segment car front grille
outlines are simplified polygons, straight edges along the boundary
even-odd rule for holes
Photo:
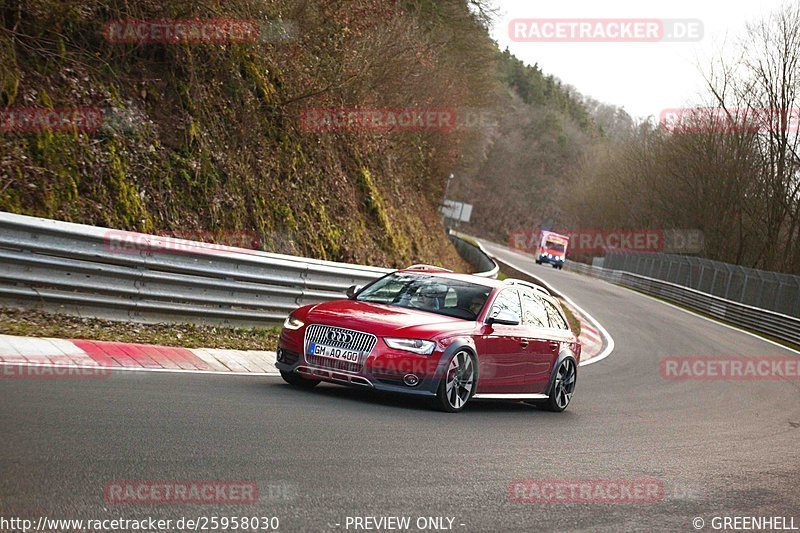
[[[317,367],[355,373],[361,372],[364,361],[371,352],[377,342],[377,336],[368,333],[337,327],[316,324],[312,324],[307,327],[305,335],[305,358],[308,363]],[[308,352],[311,342],[361,352],[361,359],[358,363],[335,360],[325,357],[310,355]]]
[[[363,362],[355,363],[343,361],[339,361],[325,357],[314,356],[306,354],[306,359],[308,363],[316,367],[354,373],[359,373],[363,367]]]

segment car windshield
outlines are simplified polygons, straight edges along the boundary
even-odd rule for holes
[[[482,285],[430,275],[398,272],[382,278],[364,289],[356,298],[359,301],[385,304],[391,306],[416,309],[467,320],[475,320],[480,313],[492,289]]]
[[[561,252],[565,251],[565,247],[566,248],[564,244],[558,243],[551,241],[546,241],[545,245],[547,249],[555,251]]]

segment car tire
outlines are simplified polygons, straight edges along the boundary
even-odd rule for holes
[[[577,366],[574,359],[569,357],[562,360],[559,364],[553,384],[548,399],[537,402],[530,402],[538,407],[553,412],[563,412],[568,406],[574,393],[577,379]]]
[[[309,389],[314,387],[320,383],[320,380],[308,379],[301,376],[296,373],[283,371],[280,371],[281,376],[285,382],[293,386],[301,388]]]
[[[447,369],[440,380],[434,404],[437,409],[451,413],[461,412],[465,405],[474,394],[477,386],[477,367],[476,360],[470,352],[462,349],[456,352],[448,364]]]

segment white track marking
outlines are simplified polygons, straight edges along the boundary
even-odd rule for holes
[[[198,349],[191,349],[192,353],[196,356],[201,360],[207,364],[216,372],[228,372],[231,370],[213,356],[207,349],[200,348]]]
[[[790,347],[757,334],[740,328],[736,326],[699,314],[693,311],[649,295],[633,290],[628,289],[628,291],[639,296],[649,299],[683,312],[708,321],[725,327],[745,334],[794,353],[800,356],[800,351],[794,349]],[[615,285],[618,287],[625,288],[627,287]],[[604,280],[598,280],[604,282]]]
[[[0,361],[0,366],[39,366],[53,368],[84,368],[94,370],[102,369],[112,371],[135,372],[181,373],[190,374],[223,375],[272,377],[281,375],[278,371],[272,372],[248,372],[218,371],[193,370],[183,369],[150,368],[136,367],[84,366],[77,365],[22,362],[16,362]]]
[[[524,268],[505,259],[500,260],[516,270],[534,278],[539,280],[547,289],[554,293],[558,293],[562,295],[563,299],[567,302],[586,318],[597,330],[605,340],[606,348],[596,356],[581,362],[579,366],[587,366],[603,360],[611,354],[615,348],[615,344],[613,339],[606,329],[591,315],[578,305],[561,291],[554,288],[543,279]]]
[[[756,333],[742,329],[736,326],[726,323],[714,318],[708,317],[690,310],[663,300],[628,288],[628,292],[657,302],[677,310],[705,320],[745,334],[796,354],[800,355],[800,351],[780,343],[764,337]],[[519,256],[526,259],[526,257],[518,252],[508,249],[508,252]],[[609,283],[597,278],[592,278],[605,283]],[[618,285],[610,284],[625,289],[626,287]],[[515,266],[506,260],[505,262],[512,266]],[[569,274],[579,275],[573,271]]]
[[[0,335],[0,365],[19,366],[35,366],[55,368],[80,368],[98,370],[146,372],[155,372],[223,375],[280,376],[277,370],[267,370],[275,366],[276,352],[205,349],[187,349],[197,357],[210,366],[213,370],[169,368],[153,368],[110,366],[101,366],[86,352],[69,340],[63,339]],[[233,371],[222,362],[230,360]],[[247,366],[252,370],[247,372]]]

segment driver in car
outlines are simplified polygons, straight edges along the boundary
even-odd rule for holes
[[[431,284],[425,286],[420,289],[418,306],[423,309],[428,310],[437,310],[441,309],[443,299],[446,295],[447,289],[444,285],[438,284]]]
[[[473,315],[477,316],[486,301],[486,296],[479,294],[472,298],[470,302],[469,309],[473,314]]]

